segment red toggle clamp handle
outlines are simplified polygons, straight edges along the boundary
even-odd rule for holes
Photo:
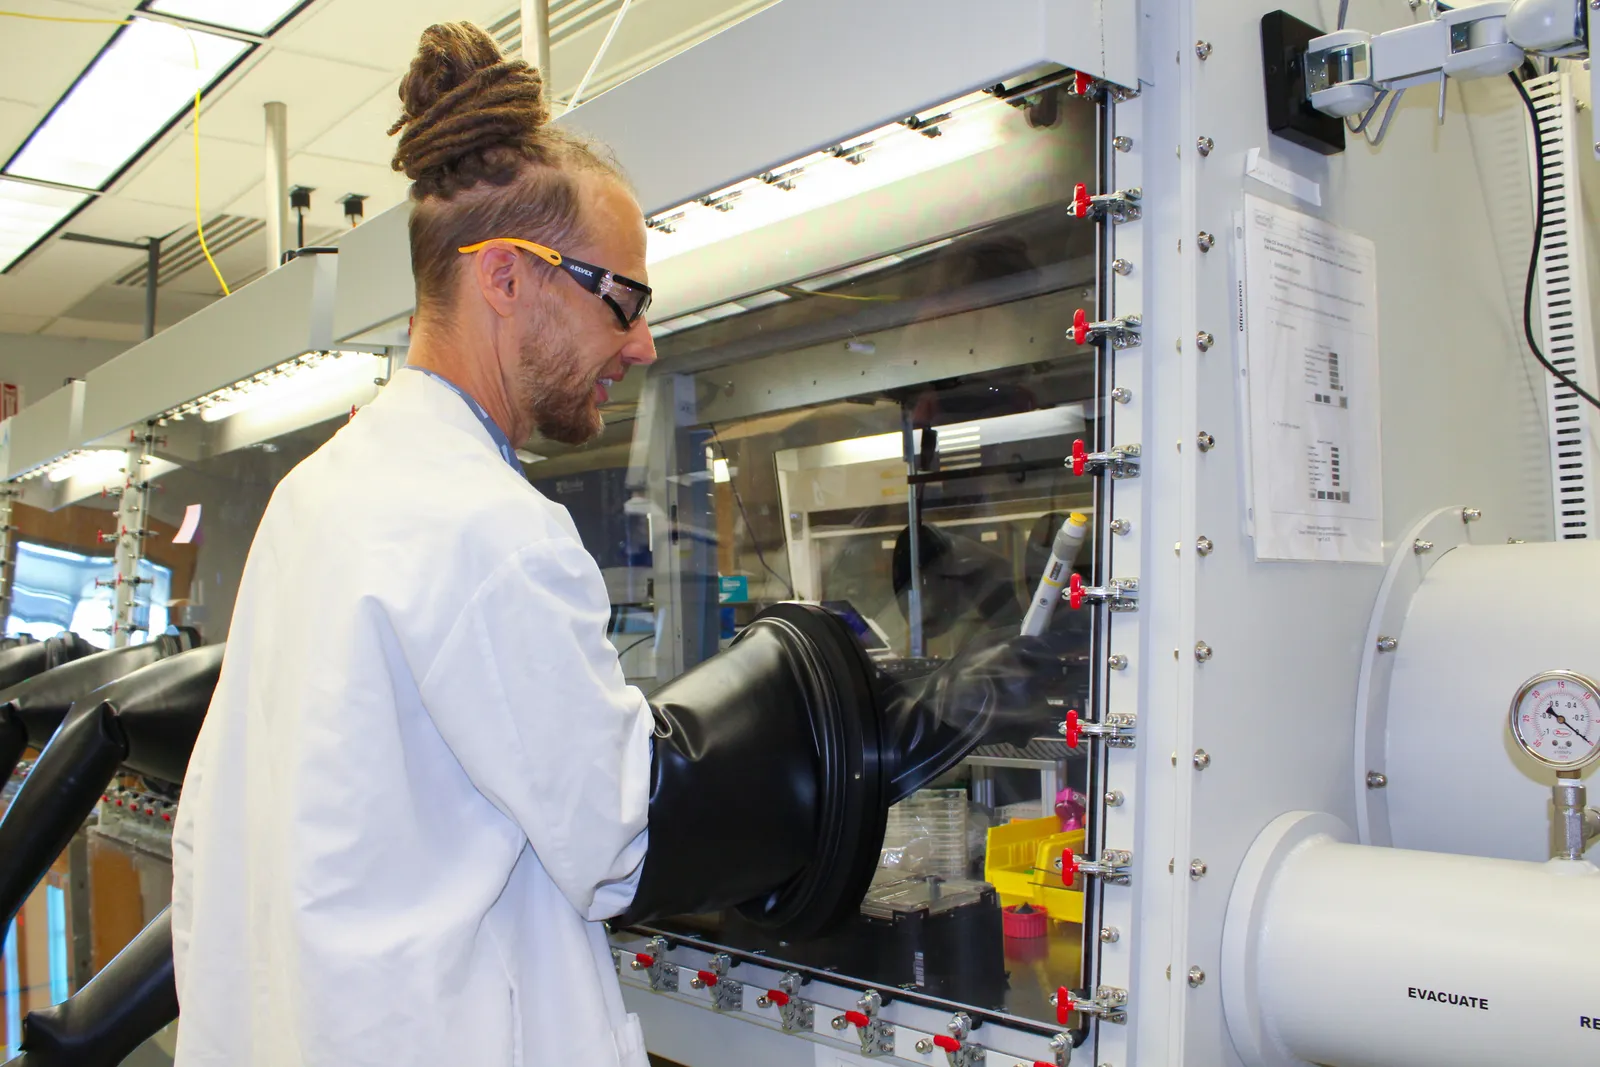
[[[871,1019],[865,1014],[861,1012],[853,1010],[844,1011],[844,1017],[848,1023],[858,1028],[864,1028],[871,1025]]]

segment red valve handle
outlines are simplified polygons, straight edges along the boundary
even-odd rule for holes
[[[1077,309],[1073,317],[1073,324],[1070,334],[1075,344],[1082,346],[1087,343],[1089,335],[1088,321],[1086,312],[1082,309]]]
[[[654,966],[656,962],[654,957],[645,953],[635,953],[636,961],[644,967],[649,968]]]
[[[718,977],[715,973],[703,970],[696,972],[698,977],[704,985],[708,987],[715,986],[718,981]]]
[[[1064,886],[1071,887],[1080,872],[1080,867],[1072,849],[1068,848],[1063,851],[1062,860],[1062,881]]]
[[[1087,95],[1093,86],[1093,78],[1086,73],[1080,71],[1075,73],[1074,86],[1074,90],[1075,95],[1082,96]]]
[[[766,995],[771,1003],[780,1007],[787,1006],[790,1001],[790,995],[779,990],[769,990]]]
[[[932,1039],[934,1044],[948,1053],[955,1053],[961,1051],[961,1042],[949,1035],[934,1035]]]
[[[1066,742],[1071,749],[1077,749],[1080,738],[1080,720],[1078,711],[1069,709],[1066,718],[1066,729],[1065,736]]]
[[[1058,988],[1056,998],[1056,1006],[1058,1025],[1067,1026],[1073,1007],[1073,999],[1069,990],[1064,986]],[[1047,1067],[1053,1067],[1053,1065],[1047,1065]]]
[[[851,1010],[844,1013],[844,1017],[847,1022],[859,1028],[864,1028],[870,1026],[871,1021],[869,1017],[863,1013]]]
[[[1068,211],[1073,217],[1082,218],[1087,218],[1091,210],[1091,200],[1084,183],[1075,183],[1073,197]]]
[[[1084,442],[1080,439],[1074,441],[1072,449],[1072,469],[1074,476],[1081,476],[1085,473],[1087,460],[1087,449]]]
[[[1067,598],[1071,609],[1076,610],[1080,609],[1084,601],[1084,590],[1081,576],[1074,572],[1069,579],[1068,593]]]

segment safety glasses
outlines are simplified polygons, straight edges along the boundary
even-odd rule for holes
[[[472,254],[492,243],[509,244],[532,254],[569,274],[578,284],[604,301],[613,310],[623,330],[631,328],[646,312],[651,303],[652,291],[650,287],[595,265],[568,257],[548,247],[519,238],[494,238],[458,248],[459,253]]]

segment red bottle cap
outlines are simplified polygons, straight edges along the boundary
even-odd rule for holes
[[[1010,938],[1031,939],[1043,937],[1047,932],[1047,912],[1025,904],[1003,908],[1003,935]]]

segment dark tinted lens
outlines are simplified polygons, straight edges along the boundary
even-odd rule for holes
[[[615,277],[612,295],[624,317],[631,326],[649,307],[651,295],[648,289],[620,277]]]

